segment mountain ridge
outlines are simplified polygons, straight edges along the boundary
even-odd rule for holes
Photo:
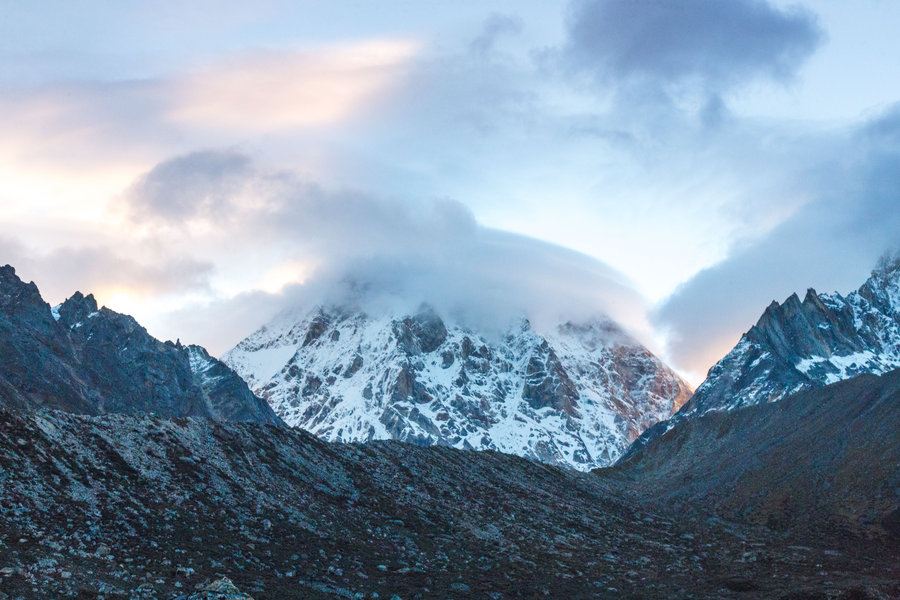
[[[845,296],[838,293],[820,294],[810,287],[802,300],[794,293],[781,303],[773,301],[731,351],[710,369],[707,377],[677,414],[645,431],[624,454],[621,460],[630,458],[650,442],[685,420],[698,417],[712,411],[727,411],[750,405],[775,402],[794,393],[818,388],[862,374],[882,374],[900,367],[900,258],[883,259],[860,288]]]
[[[36,285],[20,280],[12,266],[0,266],[0,357],[0,404],[20,410],[56,409],[85,414],[120,413],[124,414],[153,413],[172,417],[199,416],[223,420],[247,420],[276,424],[282,423],[264,401],[256,397],[236,374],[200,347],[160,341],[154,338],[132,317],[98,306],[95,297],[77,292],[58,306],[52,307],[43,300]]]

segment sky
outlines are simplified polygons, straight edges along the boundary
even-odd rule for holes
[[[809,288],[846,293],[862,284],[880,255],[900,244],[900,4],[886,0],[791,2],[749,0],[406,1],[110,2],[0,2],[0,259],[37,284],[48,302],[58,303],[76,291],[93,292],[101,304],[133,315],[157,337],[203,344],[219,355],[281,310],[360,296],[409,305],[425,300],[476,325],[523,313],[532,318],[584,319],[603,312],[620,322],[695,384],[772,302]]]

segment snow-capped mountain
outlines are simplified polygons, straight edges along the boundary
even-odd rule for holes
[[[541,335],[524,319],[501,335],[484,335],[443,319],[425,305],[414,315],[371,316],[357,310],[317,308],[300,317],[283,315],[242,341],[222,359],[248,382],[253,391],[265,399],[285,421],[331,441],[361,441],[393,439],[424,445],[446,445],[459,448],[491,449],[585,470],[612,463],[644,429],[676,411],[691,393],[687,385],[650,352],[608,319],[582,324],[567,323]]]
[[[836,293],[820,295],[810,288],[802,301],[794,294],[781,304],[773,301],[758,321],[726,356],[711,368],[706,379],[698,388],[693,396],[673,418],[646,431],[627,452],[631,455],[682,421],[713,411],[732,410],[745,406],[774,402],[797,392],[820,387],[866,373],[881,374],[900,368],[900,259],[883,261],[860,288],[846,296]]]

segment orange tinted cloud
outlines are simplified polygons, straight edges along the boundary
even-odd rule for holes
[[[173,85],[172,106],[168,118],[179,123],[223,130],[255,132],[288,128],[325,126],[334,124],[364,108],[368,102],[391,88],[403,75],[403,67],[413,56],[419,46],[411,41],[385,40],[334,46],[314,50],[290,52],[261,52],[236,58],[178,78]]]

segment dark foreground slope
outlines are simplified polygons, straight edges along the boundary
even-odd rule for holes
[[[787,530],[809,542],[848,535],[900,540],[900,370],[880,376],[865,375],[816,390],[798,393],[773,404],[752,406],[732,411],[714,412],[683,422],[602,475],[625,480],[632,494],[685,513],[704,511],[726,518]]]
[[[724,522],[702,512],[648,511],[621,490],[619,476],[604,477],[533,463],[509,455],[379,442],[363,445],[327,444],[297,430],[255,424],[108,415],[93,417],[56,412],[23,413],[0,410],[0,598],[171,598],[224,574],[256,598],[713,598],[888,598],[900,593],[894,562],[898,546],[885,536],[805,536],[803,546],[780,530]]]
[[[92,295],[85,296],[77,292],[54,310],[44,302],[35,284],[21,281],[12,266],[0,266],[0,406],[21,410],[48,408],[86,414],[120,413],[125,414],[155,413],[166,416],[202,416],[216,419],[277,424],[282,423],[265,401],[253,395],[245,383],[232,370],[197,346],[188,346],[156,340],[132,317],[99,307]]]

